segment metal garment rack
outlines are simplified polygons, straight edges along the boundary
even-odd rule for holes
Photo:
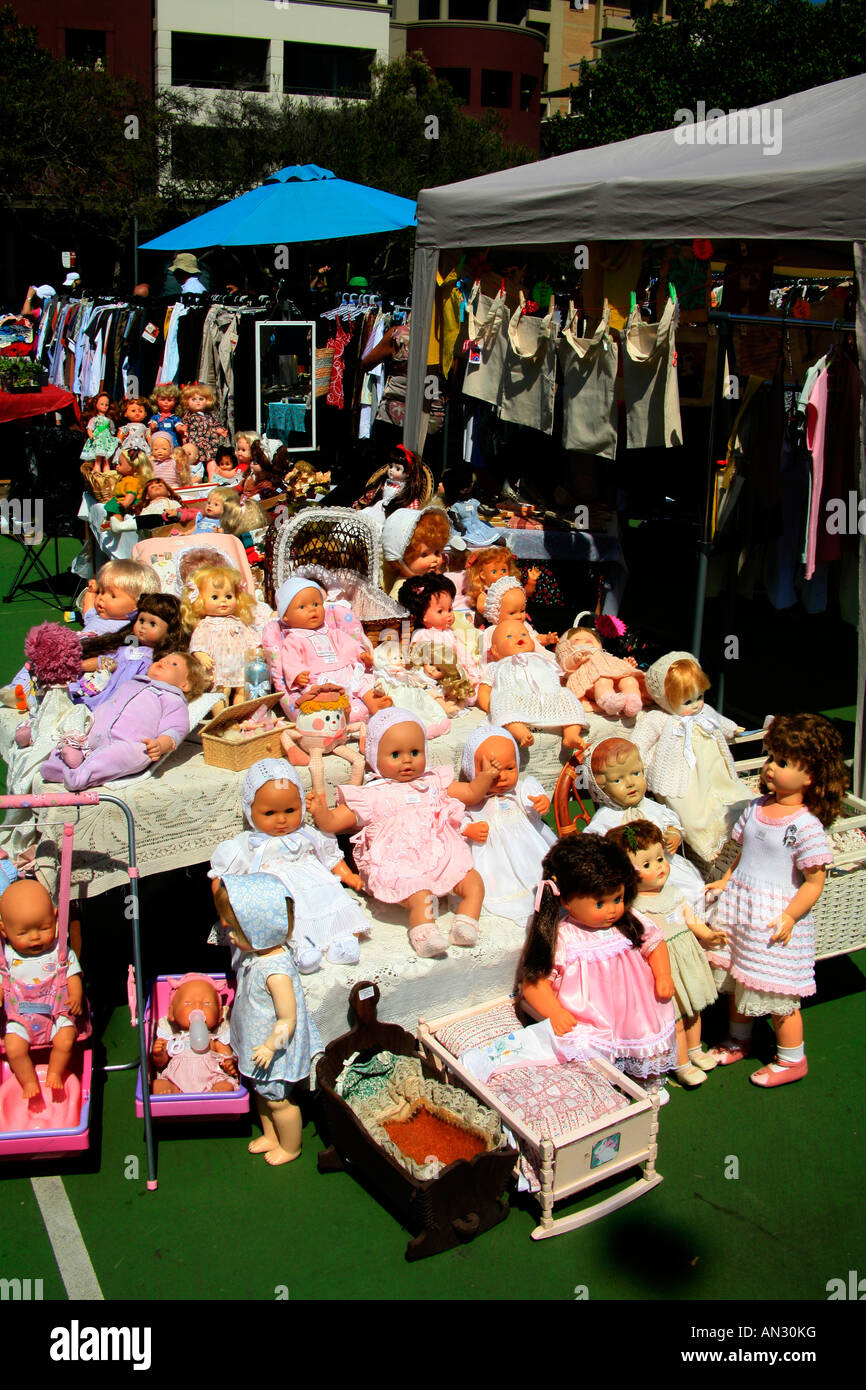
[[[707,322],[719,327],[719,346],[716,361],[708,437],[706,472],[705,505],[701,536],[698,542],[698,567],[691,650],[699,660],[702,641],[709,561],[714,549],[712,530],[713,503],[717,452],[716,439],[718,424],[718,403],[721,399],[725,368],[732,339],[731,326],[737,324],[753,324],[772,328],[783,333],[789,328],[822,330],[855,333],[855,325],[842,320],[829,321],[783,317],[735,314],[710,309]],[[724,702],[724,682],[722,673],[718,684],[717,707],[722,711]]]

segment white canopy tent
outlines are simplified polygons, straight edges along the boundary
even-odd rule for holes
[[[855,243],[855,263],[859,287],[858,344],[862,377],[866,360],[866,139],[866,74],[790,96],[754,110],[648,135],[421,192],[418,201],[412,316],[418,324],[431,322],[440,250],[483,246],[569,246],[598,240],[732,238]],[[428,334],[415,332],[410,339],[404,441],[416,448],[420,435]],[[861,535],[859,677],[855,789],[862,790],[866,768],[866,728],[864,724],[864,687],[866,683],[866,537]],[[866,497],[866,380],[861,401],[861,497]]]

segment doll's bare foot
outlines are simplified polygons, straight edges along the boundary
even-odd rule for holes
[[[505,726],[512,735],[520,748],[531,746],[534,742],[534,737],[527,725],[521,722],[514,722]]]
[[[297,1159],[300,1155],[300,1149],[295,1152],[288,1152],[280,1147],[276,1147],[265,1152],[265,1161],[271,1166],[278,1166],[289,1163]]]
[[[270,1138],[263,1134],[260,1138],[251,1141],[248,1145],[248,1152],[255,1154],[265,1154],[279,1147],[278,1142],[275,1137]]]
[[[24,1099],[28,1101],[41,1100],[41,1091],[38,1080],[34,1074],[33,1079],[22,1082],[22,1094]]]
[[[62,1091],[64,1087],[64,1075],[62,1069],[52,1068],[50,1065],[46,1073],[45,1084],[46,1088],[55,1091]]]

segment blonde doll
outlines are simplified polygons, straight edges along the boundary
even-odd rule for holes
[[[218,424],[215,417],[215,394],[209,386],[194,382],[181,391],[180,400],[181,420],[176,432],[183,434],[184,443],[193,442],[199,449],[201,461],[206,465],[214,459],[217,445],[228,436],[226,429]]]
[[[253,431],[242,431],[235,434],[234,445],[238,465],[244,469],[249,469],[252,461],[252,445],[260,441],[260,436]]]
[[[153,472],[148,456],[140,450],[134,448],[128,450],[124,448],[119,451],[114,462],[114,467],[119,476],[115,486],[114,495],[105,505],[106,516],[130,514],[141,501],[145,485],[153,478]],[[103,529],[108,529],[110,521],[103,523]]]
[[[197,568],[185,583],[182,599],[182,618],[185,630],[191,633],[189,649],[191,653],[206,653],[213,661],[213,689],[222,691],[227,701],[236,704],[244,700],[244,676],[246,653],[260,646],[262,641],[261,628],[256,622],[256,601],[246,590],[240,572],[226,564]]]
[[[205,479],[205,466],[200,460],[200,452],[197,445],[191,442],[186,442],[173,451],[172,455],[178,467],[178,472],[180,477],[182,468],[187,475],[190,484],[201,484]]]
[[[466,566],[465,594],[471,605],[480,616],[485,617],[486,595],[491,586],[498,580],[507,577],[520,581],[520,573],[515,558],[505,546],[490,546],[473,552],[467,557]],[[526,596],[531,599],[541,572],[534,566],[529,570],[525,587]]]
[[[173,449],[179,442],[175,432],[177,426],[181,421],[176,411],[180,395],[179,387],[172,383],[158,383],[150,399],[150,405],[154,413],[148,423],[148,431],[152,434],[158,431],[168,433],[171,439]]]
[[[240,536],[267,526],[267,517],[261,505],[254,499],[240,497],[234,488],[217,488],[209,495],[210,499],[218,492],[222,506],[220,528],[225,534]]]

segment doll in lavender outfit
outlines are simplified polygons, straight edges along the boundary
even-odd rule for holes
[[[109,698],[124,681],[146,673],[150,665],[167,653],[180,650],[184,645],[180,600],[171,594],[153,593],[140,595],[135,619],[114,633],[108,633],[82,642],[82,664],[86,675],[68,686],[70,698],[77,703],[82,703],[92,710]]]

